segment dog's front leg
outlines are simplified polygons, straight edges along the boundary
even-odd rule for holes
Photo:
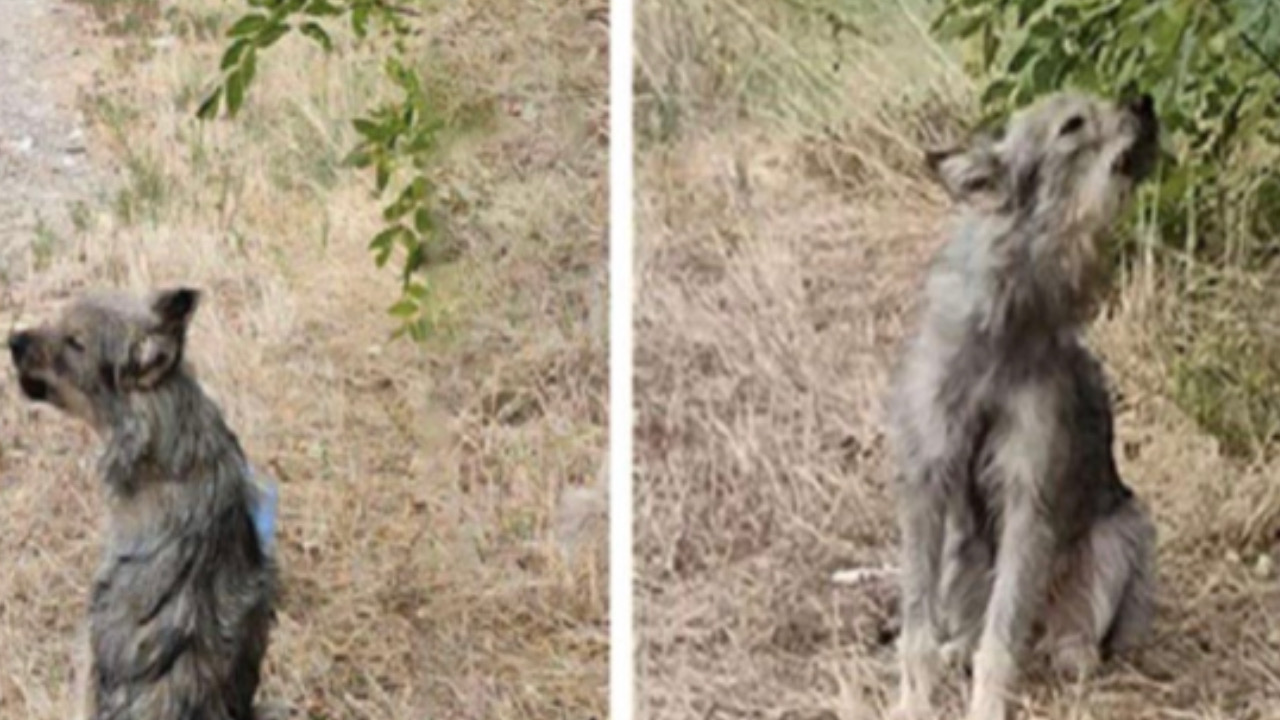
[[[914,720],[931,715],[931,697],[936,678],[939,658],[937,632],[937,599],[945,525],[945,499],[939,484],[943,480],[937,473],[926,471],[916,476],[904,478],[899,501],[899,517],[902,536],[902,570],[901,583],[902,631],[899,639],[900,675],[899,701],[893,716],[896,720]]]
[[[1006,720],[1008,695],[1016,679],[1018,662],[1027,644],[1036,610],[1041,605],[1045,594],[1052,547],[1052,538],[1045,519],[1034,502],[1018,500],[1007,506],[996,562],[996,574],[983,631],[974,660],[974,685],[969,707],[969,720]]]
[[[1053,393],[1034,387],[1010,394],[1004,432],[995,438],[993,461],[988,478],[1000,499],[1001,523],[996,552],[995,575],[979,644],[973,660],[974,673],[968,720],[1007,720],[1009,695],[1017,676],[1018,663],[1027,645],[1036,614],[1045,602],[1052,563],[1055,539],[1046,506],[1046,490],[1052,483],[1061,444]]]

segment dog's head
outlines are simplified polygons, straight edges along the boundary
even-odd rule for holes
[[[1144,95],[1126,101],[1114,102],[1075,92],[1061,92],[1045,98],[1015,114],[999,137],[980,136],[966,147],[928,153],[927,162],[950,195],[959,202],[986,205],[1007,214],[1049,216],[1056,225],[1101,227],[1112,221],[1135,185],[1151,174],[1158,152],[1158,123],[1150,96]]]
[[[198,291],[181,288],[156,292],[145,298],[121,294],[89,295],[72,304],[55,323],[11,334],[8,343],[23,394],[32,400],[49,403],[98,428],[107,420],[104,411],[112,402],[131,394],[155,392],[181,367],[186,331],[200,299]]]

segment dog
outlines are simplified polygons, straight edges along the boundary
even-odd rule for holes
[[[927,154],[927,162],[958,208],[958,224],[929,271],[919,328],[907,342],[889,395],[889,435],[900,471],[896,488],[902,555],[899,698],[892,714],[897,718],[932,717],[931,696],[941,660],[971,661],[973,677],[967,712],[970,720],[1005,720],[1018,666],[1035,627],[1043,626],[1053,665],[1081,678],[1107,653],[1131,646],[1145,636],[1154,612],[1154,526],[1146,509],[1119,477],[1112,453],[1112,412],[1103,369],[1080,337],[1101,293],[1101,247],[1135,187],[1153,171],[1158,152],[1158,123],[1150,96],[1113,102],[1073,91],[1047,97],[1013,115],[1001,137],[980,136],[964,147]]]
[[[8,343],[23,394],[32,401],[47,403],[89,425],[105,443],[98,467],[109,510],[104,557],[90,593],[88,717],[97,720],[251,720],[277,594],[277,568],[266,542],[259,492],[236,435],[228,428],[218,407],[204,393],[184,360],[187,329],[200,301],[198,291],[178,287],[142,297],[120,293],[91,294],[72,304],[56,323],[10,335]]]

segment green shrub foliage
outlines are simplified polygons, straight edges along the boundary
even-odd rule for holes
[[[352,120],[360,139],[345,160],[353,168],[371,172],[378,197],[382,199],[384,227],[368,243],[377,264],[383,267],[398,251],[401,267],[402,296],[389,311],[403,322],[398,332],[421,341],[431,332],[434,322],[428,282],[423,272],[439,253],[434,252],[441,241],[437,227],[435,186],[430,171],[446,124],[434,106],[431,93],[407,56],[406,39],[412,32],[410,22],[419,12],[377,0],[246,0],[249,10],[227,30],[228,45],[220,60],[220,80],[196,112],[201,119],[214,119],[221,112],[232,118],[241,110],[255,75],[260,54],[290,34],[302,35],[329,53],[335,48],[331,34],[346,26],[358,41],[378,41],[385,55],[385,73],[398,91],[398,97]]]

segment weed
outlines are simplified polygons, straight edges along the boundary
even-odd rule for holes
[[[49,267],[60,244],[60,240],[56,233],[42,218],[38,218],[35,227],[31,248],[34,265],[37,271],[43,271]]]

